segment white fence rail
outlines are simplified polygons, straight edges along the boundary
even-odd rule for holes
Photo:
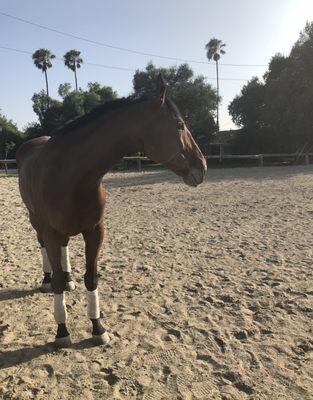
[[[313,153],[284,153],[278,154],[274,154],[269,154],[247,155],[208,155],[204,157],[208,160],[218,160],[221,162],[224,160],[232,160],[230,159],[239,160],[245,160],[249,159],[257,161],[259,166],[263,167],[265,159],[282,159],[285,161],[292,159],[296,162],[303,161],[305,165],[310,165],[310,157],[313,157]],[[136,161],[138,171],[142,171],[142,161],[149,161],[148,157],[140,156],[129,156],[127,157],[123,157],[123,160],[128,161]],[[16,159],[6,159],[4,160],[0,160],[0,167],[4,165],[5,172],[8,173],[8,165],[12,164],[16,164]]]
[[[268,154],[248,155],[218,155],[206,156],[206,160],[213,159],[217,159],[221,162],[225,159],[250,159],[257,160],[259,165],[259,166],[263,167],[265,159],[274,158],[280,159],[284,159],[284,161],[287,161],[287,159],[292,159],[297,162],[301,160],[303,160],[306,166],[310,164],[310,156],[313,156],[313,153],[274,153],[272,154]]]

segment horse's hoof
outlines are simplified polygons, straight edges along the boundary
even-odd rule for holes
[[[104,334],[98,335],[94,335],[92,336],[93,340],[93,343],[96,345],[106,345],[110,342],[110,338],[107,332],[102,333]]]
[[[40,289],[41,292],[44,293],[48,293],[52,291],[51,283],[42,283]]]
[[[61,337],[56,337],[54,343],[55,347],[60,348],[64,348],[68,347],[72,344],[70,336],[68,335],[69,336]]]
[[[69,291],[74,291],[76,287],[74,281],[70,281],[66,282],[66,289],[64,290]]]

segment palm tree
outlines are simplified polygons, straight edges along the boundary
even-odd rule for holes
[[[35,66],[39,69],[41,69],[44,74],[45,72],[46,87],[46,91],[48,97],[49,95],[48,81],[47,74],[47,70],[52,67],[52,63],[51,60],[55,58],[55,55],[51,53],[51,51],[47,49],[41,48],[42,49],[38,49],[34,54],[33,52],[32,58],[34,61]]]
[[[216,67],[217,89],[217,102],[216,106],[217,112],[217,130],[219,133],[219,75],[218,62],[220,59],[221,55],[225,54],[226,53],[224,49],[223,48],[227,45],[220,40],[215,38],[213,38],[205,45],[206,53],[207,57],[209,61],[213,59],[216,63]]]
[[[64,56],[64,64],[70,69],[74,72],[75,80],[76,92],[78,89],[77,80],[76,69],[81,67],[82,62],[83,64],[83,60],[80,56],[81,53],[79,51],[75,50],[69,50]]]

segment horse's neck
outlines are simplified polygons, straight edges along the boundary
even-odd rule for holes
[[[64,136],[63,144],[64,150],[68,152],[69,156],[68,165],[75,175],[74,179],[78,182],[82,180],[88,185],[93,185],[100,182],[103,175],[111,169],[125,154],[142,150],[141,147],[140,133],[138,131],[138,125],[135,124],[135,116],[128,124],[126,119],[123,124],[123,115],[119,115],[119,118],[106,119],[102,122],[98,120],[93,122],[89,125],[84,127],[78,132],[74,132]]]

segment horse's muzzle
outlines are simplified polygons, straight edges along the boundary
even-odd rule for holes
[[[202,183],[204,179],[206,171],[207,169],[205,164],[201,169],[193,167],[190,168],[188,175],[187,175],[183,177],[184,183],[188,185],[189,186],[195,187]]]

